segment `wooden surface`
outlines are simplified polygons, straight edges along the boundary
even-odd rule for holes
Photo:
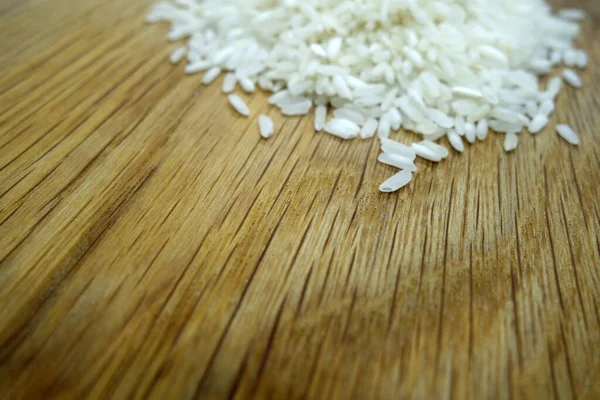
[[[600,2],[569,2],[590,10],[580,44],[589,52],[592,67],[582,75],[587,85],[582,91],[567,90],[561,95],[556,120],[572,124],[581,135],[581,147],[567,146],[552,130],[523,138],[516,153],[504,154],[499,135],[437,165],[422,162],[411,186],[391,196],[377,192],[377,185],[395,170],[377,163],[377,141],[344,142],[311,130],[312,118],[283,118],[267,105],[263,93],[249,97],[253,118],[236,117],[217,85],[207,88],[166,61],[172,45],[165,43],[166,25],[145,26],[143,18],[153,0],[0,0],[0,399],[97,398],[362,398],[600,399],[600,152],[599,125]],[[256,118],[259,113],[271,114],[279,131],[268,141],[258,138]]]

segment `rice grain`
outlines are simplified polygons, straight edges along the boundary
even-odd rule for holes
[[[249,108],[245,102],[241,97],[236,94],[230,94],[228,97],[230,103],[237,112],[242,115],[247,117],[251,114]]]
[[[560,124],[556,126],[556,130],[559,135],[565,140],[571,144],[576,146],[580,144],[579,136],[577,134],[569,125],[565,124]]]
[[[260,133],[263,138],[270,138],[274,133],[274,125],[272,119],[265,115],[260,115],[259,118],[259,127]]]
[[[412,179],[412,172],[407,170],[403,170],[394,175],[380,185],[379,189],[381,192],[388,193],[394,192],[409,184]]]

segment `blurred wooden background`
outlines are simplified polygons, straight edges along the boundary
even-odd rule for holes
[[[187,76],[166,61],[173,45],[166,42],[167,25],[146,26],[143,20],[153,0],[0,0],[0,399],[93,398],[380,398],[569,399],[600,398],[600,139],[600,69],[600,3],[594,0],[562,2],[589,10],[579,45],[588,50],[592,65],[583,75],[585,89],[563,91],[554,121],[571,123],[581,135],[582,146],[568,146],[550,128],[537,136],[524,136],[516,153],[504,154],[498,134],[437,166],[421,161],[411,186],[393,195],[380,194],[376,187],[395,170],[377,163],[377,141],[344,141],[311,131],[312,118],[283,118],[267,104],[264,93],[247,97],[254,115],[248,120],[235,115],[217,85],[202,87],[199,76]],[[260,140],[256,120],[260,112],[272,115],[278,130],[272,140]]]

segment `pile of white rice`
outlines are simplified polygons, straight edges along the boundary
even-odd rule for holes
[[[249,94],[259,88],[274,93],[268,101],[289,116],[307,115],[314,110],[314,128],[344,139],[380,137],[383,153],[378,160],[402,170],[380,186],[380,191],[393,192],[409,183],[416,168],[414,161],[417,156],[436,163],[449,155],[449,150],[435,142],[445,136],[456,151],[464,152],[464,142],[474,143],[487,137],[489,130],[505,135],[504,149],[512,152],[517,146],[521,132],[539,133],[547,126],[563,81],[574,87],[582,87],[582,80],[573,69],[586,67],[589,59],[584,51],[573,48],[573,40],[579,33],[578,21],[586,15],[579,9],[563,9],[554,17],[549,5],[540,0],[176,0],[155,5],[147,18],[148,22],[166,21],[171,22],[170,41],[188,40],[185,45],[177,48],[171,54],[172,64],[187,59],[186,74],[204,72],[202,83],[209,85],[224,72],[222,91],[228,94],[231,105],[244,117],[252,113],[241,97],[234,93],[237,87]],[[391,133],[401,129],[422,135],[423,141],[407,145],[389,138]],[[268,139],[276,130],[270,117],[262,115],[258,118],[260,134]],[[556,126],[557,133],[569,143],[578,144],[578,135],[567,125]],[[555,71],[561,63],[567,67],[540,89],[539,78]]]

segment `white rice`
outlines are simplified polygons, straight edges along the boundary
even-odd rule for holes
[[[450,131],[448,134],[448,139],[453,148],[457,151],[461,153],[463,152],[465,148],[461,136],[459,135],[454,131]]]
[[[314,127],[317,132],[321,132],[324,128],[326,122],[327,114],[327,107],[323,105],[318,105],[315,111]]]
[[[563,54],[563,56],[564,64],[569,67],[576,67],[578,63],[579,59],[579,55],[577,51],[574,49],[566,49]]]
[[[565,140],[571,144],[574,145],[579,145],[580,142],[579,137],[575,131],[568,125],[566,124],[560,124],[556,126],[556,130],[559,135]]]
[[[242,89],[243,90],[247,93],[252,93],[256,90],[256,86],[254,82],[251,79],[247,78],[241,78],[239,82]]]
[[[505,135],[504,145],[504,149],[507,153],[508,152],[514,151],[517,147],[518,143],[518,138],[517,134],[513,132],[510,132]]]
[[[416,151],[411,147],[390,139],[381,139],[381,150],[385,153],[389,153],[394,154],[413,160],[416,158]]]
[[[338,95],[343,98],[349,99],[351,100],[353,96],[351,91],[347,84],[342,76],[338,75],[336,75],[335,77],[334,75],[332,82],[335,89]]]
[[[527,102],[525,107],[525,111],[528,116],[532,118],[538,115],[540,112],[538,108],[538,104],[533,100],[531,100]],[[550,101],[552,100],[547,100]]]
[[[211,64],[205,61],[199,61],[197,62],[188,64],[184,69],[185,74],[194,74],[199,72],[208,70],[211,66]]]
[[[541,115],[548,117],[552,114],[555,108],[555,102],[549,99],[544,101],[540,104],[540,106],[538,112]],[[534,116],[531,117],[535,117],[535,114]]]
[[[528,131],[533,134],[537,134],[537,133],[541,132],[541,130],[545,128],[548,123],[548,118],[546,115],[540,114],[533,118],[530,123],[528,127]]]
[[[233,73],[228,73],[225,77],[223,81],[222,92],[228,94],[234,91],[237,84],[237,78],[235,74]]]
[[[547,88],[545,93],[549,98],[553,100],[558,94],[559,93],[562,86],[562,78],[557,76],[552,78],[548,80]]]
[[[378,161],[384,164],[386,164],[397,168],[402,169],[408,170],[412,172],[416,171],[416,166],[413,160],[396,154],[390,153],[383,153],[378,156]]]
[[[352,121],[336,118],[334,118],[325,124],[324,128],[325,132],[329,133],[342,139],[352,139],[356,137],[360,131],[360,127]]]
[[[588,65],[589,60],[587,55],[584,50],[580,50],[577,55],[576,66],[581,69],[585,69]]]
[[[477,137],[476,126],[472,123],[470,122],[465,124],[465,137],[468,142],[472,144],[476,142]]]
[[[463,96],[476,98],[478,99],[483,97],[482,93],[479,90],[463,86],[454,86],[451,91],[455,94]]]
[[[214,67],[210,69],[204,74],[202,81],[202,84],[207,85],[209,85],[215,81],[217,77],[221,74],[222,70],[218,67]]]
[[[334,111],[334,116],[338,118],[346,119],[350,120],[360,126],[364,125],[365,121],[365,117],[360,113],[354,110],[347,108],[339,108]]]
[[[391,122],[389,116],[385,115],[379,122],[377,129],[377,133],[379,138],[382,139],[387,138],[390,136],[391,130]]]
[[[428,148],[438,155],[439,157],[443,158],[447,158],[449,155],[449,150],[444,147],[430,140],[424,140],[418,143],[418,144],[422,145]]]
[[[391,129],[395,131],[399,130],[402,124],[403,120],[402,116],[397,108],[393,107],[391,107],[384,116],[385,119],[386,117],[389,121],[391,126]]]
[[[476,136],[478,140],[482,141],[486,139],[488,135],[489,132],[488,121],[484,119],[478,122],[476,128]]]
[[[448,129],[454,127],[455,121],[447,115],[438,109],[430,108],[426,112],[426,116],[433,122],[443,128]]]
[[[407,170],[403,170],[394,175],[390,178],[381,184],[379,188],[380,191],[386,193],[394,192],[409,184],[412,179],[412,172]]]
[[[245,102],[241,97],[236,94],[230,94],[228,97],[230,103],[237,112],[242,115],[246,117],[250,115],[250,111],[249,108]]]
[[[304,100],[295,102],[288,104],[282,105],[281,110],[282,114],[288,116],[298,116],[307,115],[312,107],[312,102],[309,100]]]
[[[432,150],[428,147],[422,144],[417,143],[413,143],[412,146],[417,156],[426,160],[434,162],[438,162],[442,160],[442,158],[439,154]]]
[[[268,138],[274,135],[274,125],[272,119],[265,115],[260,115],[259,118],[259,127],[260,133],[263,138]]]
[[[464,116],[457,116],[455,120],[455,122],[454,127],[457,133],[462,136],[465,135],[466,129]]]
[[[377,119],[373,118],[369,118],[365,123],[362,128],[360,135],[361,139],[365,139],[373,137],[377,130],[378,124],[378,123]]]
[[[183,60],[187,53],[187,48],[182,46],[175,49],[174,49],[170,56],[170,62],[173,64],[177,64]]]
[[[327,56],[331,59],[335,59],[338,57],[342,47],[342,38],[340,37],[333,37],[329,42],[327,48]]]
[[[574,8],[564,8],[566,9],[561,9],[558,14],[561,18],[573,21],[580,21],[584,19],[586,15],[584,11],[580,9]]]
[[[187,58],[186,75],[205,71],[202,83],[209,86],[222,72],[226,72],[222,87],[233,107],[244,116],[251,114],[247,104],[234,92],[238,84],[245,93],[255,93],[257,87],[273,93],[268,101],[287,116],[305,116],[315,104],[314,128],[345,139],[380,136],[384,153],[380,158],[389,161],[394,154],[414,161],[415,155],[436,162],[447,156],[433,141],[447,136],[453,148],[464,152],[463,136],[469,143],[487,139],[489,130],[505,133],[505,149],[513,151],[519,141],[516,134],[526,127],[532,134],[544,130],[554,109],[563,81],[580,88],[584,81],[572,68],[585,68],[589,62],[586,51],[574,48],[573,41],[580,31],[577,22],[585,18],[585,11],[571,8],[563,9],[555,17],[544,0],[496,0],[467,2],[430,0],[287,0],[283,1],[257,0],[246,2],[235,0],[172,0],[157,4],[146,18],[148,22],[166,21],[171,23],[170,40],[187,40],[186,44],[172,50],[169,61],[176,64]],[[388,139],[395,131],[412,131],[426,140],[409,147]],[[539,77],[551,74],[561,62],[567,66],[560,76],[550,76],[545,91],[539,89]],[[565,140],[578,143],[578,137],[568,126],[558,125],[557,130]],[[259,126],[263,136],[272,135],[272,124],[260,115]],[[334,118],[326,122],[328,106],[332,108]]]
[[[575,88],[580,88],[584,85],[582,80],[576,72],[571,69],[568,69],[568,68],[564,70],[562,75],[564,80],[570,85]]]
[[[289,92],[286,90],[282,90],[270,96],[268,100],[269,104],[273,104],[274,105],[279,104],[284,101],[288,99],[290,96]]]

